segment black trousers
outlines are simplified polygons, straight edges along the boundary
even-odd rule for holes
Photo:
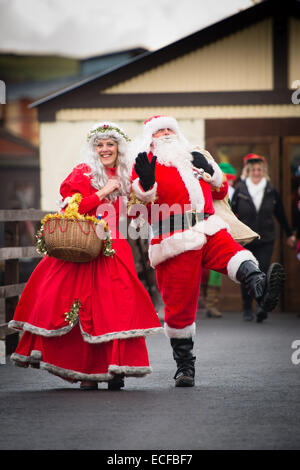
[[[270,265],[274,246],[274,242],[262,243],[251,243],[244,248],[248,249],[255,256],[259,263],[259,267],[262,272],[267,273],[268,269]],[[241,283],[241,290],[243,306],[243,310],[252,310],[252,298],[247,292],[244,286]]]

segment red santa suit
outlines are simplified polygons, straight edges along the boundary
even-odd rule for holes
[[[168,208],[174,206],[174,213],[181,214],[194,208],[198,215],[198,222],[191,227],[182,228],[156,235],[152,238],[149,250],[150,265],[156,269],[157,283],[165,305],[165,332],[169,338],[177,338],[193,336],[195,332],[195,320],[203,266],[227,275],[236,282],[236,272],[243,261],[251,259],[256,261],[252,254],[241,246],[231,237],[228,225],[214,212],[213,199],[221,199],[226,196],[228,189],[227,181],[223,182],[223,175],[217,164],[213,160],[209,160],[215,171],[210,182],[197,178],[197,169],[193,168],[191,161],[173,159],[169,162],[161,161],[158,155],[155,171],[155,185],[145,192],[134,169],[132,175],[132,189],[136,197],[147,206],[149,224],[155,227],[159,219],[165,221],[169,218]],[[168,117],[166,123],[162,122],[156,125],[156,129],[171,127]],[[153,155],[150,151],[148,157],[151,162]],[[202,152],[211,158],[207,151]],[[179,133],[175,126],[175,132]]]
[[[84,263],[74,263],[60,260],[46,255],[33,272],[23,292],[12,320],[9,324],[11,328],[24,331],[17,348],[11,359],[20,366],[37,365],[67,380],[74,381],[90,380],[98,382],[110,380],[116,374],[125,374],[125,376],[143,376],[151,372],[144,336],[161,331],[161,325],[148,293],[138,279],[130,246],[121,234],[115,229],[112,242],[116,254],[112,257],[107,257],[101,254],[93,261]],[[103,212],[109,201],[104,199],[100,202],[95,189],[91,184],[91,169],[85,164],[76,167],[61,185],[60,192],[65,203],[74,193],[79,193],[83,196],[79,208],[80,213],[94,215]],[[72,326],[65,318],[75,299],[80,299],[81,305],[76,323]],[[119,217],[119,199],[113,205],[117,225]],[[101,213],[111,229],[113,221],[108,218],[106,213]],[[116,170],[111,168],[109,176],[113,176]]]

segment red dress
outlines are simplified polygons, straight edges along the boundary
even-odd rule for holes
[[[63,200],[79,192],[82,196],[79,212],[94,215],[101,213],[111,229],[112,247],[115,251],[114,257],[107,257],[101,254],[93,261],[86,263],[75,263],[63,261],[46,255],[36,268],[27,283],[16,309],[13,320],[8,324],[12,328],[24,331],[16,350],[11,357],[14,362],[25,367],[31,365],[45,369],[52,373],[72,382],[84,380],[107,381],[117,374],[139,377],[151,372],[145,340],[145,336],[162,330],[159,319],[147,291],[138,279],[130,246],[122,235],[116,228],[119,217],[119,201],[108,205],[107,199],[100,202],[88,175],[89,169],[88,165],[78,165],[62,184],[60,190]],[[73,326],[67,321],[65,313],[69,312],[74,302],[79,299],[81,303],[77,319]],[[113,168],[108,177],[114,176]]]

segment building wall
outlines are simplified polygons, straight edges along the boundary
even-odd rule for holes
[[[268,19],[213,43],[140,75],[105,90],[105,93],[135,93],[217,91],[264,90],[273,89],[272,19]],[[293,82],[300,79],[300,18],[289,18],[288,86],[292,87]]]
[[[289,28],[289,59],[288,64],[289,62],[288,75],[288,82],[290,89],[294,81],[299,80],[300,82],[300,19],[296,18],[290,18],[289,23],[290,27]]]
[[[5,110],[3,118],[4,122],[4,127],[11,132],[16,135],[30,142],[38,147],[39,145],[39,123],[37,117],[37,109],[33,108],[29,109],[30,100],[26,99],[19,99],[21,100],[12,101],[8,102],[5,106]]]
[[[57,121],[68,121],[73,122],[84,120],[91,121],[104,120],[106,119],[120,121],[142,121],[154,115],[159,114],[171,115],[177,119],[189,120],[192,119],[212,119],[235,118],[254,118],[299,117],[299,105],[292,104],[284,105],[241,105],[223,106],[200,106],[164,107],[114,108],[99,108],[77,109],[62,109],[56,113],[56,117]]]
[[[107,89],[106,93],[182,92],[244,90],[265,90],[273,88],[272,37],[272,20],[268,19],[213,43],[196,50],[147,72]]]

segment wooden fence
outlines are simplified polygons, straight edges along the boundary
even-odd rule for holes
[[[42,258],[37,252],[35,246],[20,246],[20,229],[21,223],[29,224],[40,221],[47,212],[34,209],[26,210],[0,210],[0,223],[4,223],[4,247],[0,247],[0,261],[3,271],[3,284],[0,288],[0,299],[1,303],[0,318],[2,319],[0,323],[0,339],[5,340],[6,354],[9,354],[13,352],[19,340],[19,335],[7,326],[9,321],[13,318],[14,312],[20,296],[26,284],[19,282],[19,263],[20,259],[29,258]],[[34,242],[34,234],[32,233],[32,239]]]

